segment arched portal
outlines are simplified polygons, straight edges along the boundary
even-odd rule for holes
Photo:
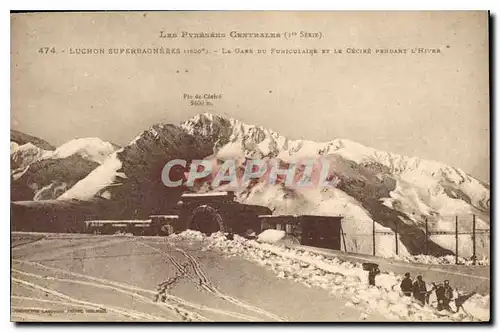
[[[191,229],[196,230],[209,235],[218,231],[225,232],[225,228],[224,224],[223,219],[216,209],[208,205],[202,205],[197,207],[193,210],[191,215],[188,220],[187,225],[187,229]]]

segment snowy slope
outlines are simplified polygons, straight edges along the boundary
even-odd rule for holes
[[[87,199],[97,195],[112,200],[126,199],[128,205],[140,214],[148,215],[154,211],[161,212],[175,200],[167,197],[183,190],[166,188],[161,181],[161,171],[166,162],[175,159],[194,159],[209,158],[221,163],[226,159],[236,159],[240,169],[247,158],[276,158],[283,164],[308,159],[326,158],[334,175],[340,180],[336,188],[285,188],[281,184],[269,185],[261,181],[254,181],[250,187],[237,193],[237,198],[242,202],[264,205],[274,210],[274,214],[291,214],[342,215],[348,250],[371,253],[371,228],[374,220],[378,231],[393,231],[398,227],[401,254],[423,254],[425,237],[424,228],[426,218],[433,229],[452,230],[454,216],[458,215],[461,221],[460,230],[470,230],[471,213],[477,215],[477,228],[489,229],[490,191],[489,186],[458,169],[438,162],[384,152],[344,139],[337,139],[327,142],[288,139],[271,130],[258,126],[248,125],[234,119],[205,113],[196,116],[178,125],[158,124],[143,132],[128,145],[103,162],[101,166],[63,195],[61,199]],[[429,253],[440,256],[454,253],[454,240],[442,237],[437,242],[429,241]],[[391,255],[394,249],[393,235],[388,235],[387,241],[382,236],[377,249],[377,255]],[[467,250],[459,254],[464,256],[471,255]]]
[[[21,145],[11,140],[11,148],[10,152],[11,156],[11,172],[15,178],[19,176],[30,164],[38,160],[46,158],[52,155],[52,151],[45,150],[29,142]]]
[[[303,140],[289,140],[273,131],[257,126],[250,126],[233,119],[228,119],[208,114],[201,114],[181,124],[190,134],[212,137],[219,137],[214,147],[218,150],[218,157],[224,158],[245,157],[260,157],[267,156],[276,157],[288,162],[309,158],[316,158],[320,156],[338,156],[365,168],[379,170],[380,175],[389,174],[398,181],[397,188],[388,199],[387,204],[400,202],[405,205],[414,206],[420,209],[435,210],[451,214],[482,211],[487,213],[490,207],[489,186],[472,177],[461,170],[438,162],[412,157],[402,156],[386,152],[379,151],[345,139],[337,139],[327,142],[318,142]],[[405,199],[405,185],[412,187],[408,191],[417,191],[417,196],[412,199]],[[447,198],[458,199],[466,204]]]
[[[198,232],[189,230],[178,234],[172,235],[168,238],[172,241],[190,240],[203,242],[202,250],[218,250],[230,256],[236,255],[247,259],[270,269],[280,278],[302,283],[310,287],[319,287],[331,293],[335,296],[348,300],[347,306],[356,307],[368,314],[375,311],[394,321],[422,321],[426,322],[443,321],[462,321],[466,322],[475,321],[490,321],[490,295],[475,294],[463,304],[463,310],[456,312],[456,306],[454,300],[450,304],[454,312],[436,311],[437,301],[435,293],[430,294],[429,304],[423,307],[412,298],[403,295],[399,287],[403,276],[384,271],[376,277],[377,287],[367,285],[367,272],[363,270],[361,264],[328,257],[299,249],[270,244],[280,240],[276,231],[269,234],[260,234],[264,239],[263,243],[245,239],[236,235],[230,242],[222,233],[215,233],[208,237]],[[454,288],[454,298],[466,294]],[[427,289],[431,289],[431,285],[427,283]],[[360,320],[364,319],[362,314]]]
[[[85,197],[86,198],[92,197],[99,191],[106,188],[107,186],[112,185],[117,176],[121,175],[118,171],[121,167],[121,162],[117,157],[115,152],[109,156],[109,160],[103,165],[94,169],[85,177],[85,181],[79,181],[68,191],[59,196],[60,200],[75,198],[72,193],[79,192],[79,198]]]
[[[11,142],[15,142],[19,145],[23,145],[29,143],[30,143],[40,148],[40,149],[52,151],[56,148],[44,140],[41,139],[37,137],[30,135],[24,133],[16,130],[11,129],[10,132],[10,138]]]
[[[94,137],[90,137],[86,138],[82,138],[74,139],[58,147],[50,157],[50,158],[55,159],[63,159],[73,155],[78,155],[87,160],[93,161],[97,163],[102,164],[105,159],[112,153],[115,151],[115,147],[109,142],[106,142],[98,138]]]

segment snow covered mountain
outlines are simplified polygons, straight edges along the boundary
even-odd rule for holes
[[[116,146],[109,142],[107,142],[95,137],[89,137],[87,138],[81,138],[70,140],[56,149],[50,157],[53,159],[63,159],[75,155],[79,156],[87,160],[102,164],[107,157],[116,150]]]
[[[72,140],[55,149],[44,141],[38,138],[15,131],[11,136],[11,158],[12,200],[40,200],[55,199],[80,180],[87,176],[90,172],[103,162],[116,148],[111,143],[103,141],[97,138],[82,138]],[[49,151],[43,148],[50,148]]]
[[[123,213],[146,217],[151,214],[164,212],[176,202],[174,198],[183,188],[166,188],[161,181],[161,171],[166,162],[175,159],[190,159],[216,158],[219,162],[231,158],[279,158],[284,164],[302,159],[322,157],[328,159],[340,181],[336,188],[320,188],[303,190],[295,188],[287,188],[280,184],[272,185],[256,181],[248,188],[237,193],[238,199],[243,202],[268,206],[277,214],[297,214],[342,215],[347,250],[371,253],[371,231],[374,220],[378,231],[399,230],[401,253],[421,254],[424,249],[424,227],[426,218],[431,228],[442,230],[454,230],[453,216],[459,215],[461,221],[460,230],[470,230],[470,215],[477,215],[477,228],[489,229],[490,197],[489,185],[483,183],[459,169],[437,162],[379,151],[345,139],[337,139],[327,142],[288,139],[271,130],[243,123],[234,119],[205,113],[196,116],[178,125],[168,124],[157,124],[142,133],[128,145],[115,152],[87,176],[57,199],[88,199],[98,196],[112,201],[123,200]],[[436,255],[452,254],[454,243],[432,239],[429,244],[429,253]],[[376,254],[389,255],[394,251],[394,241],[380,238]]]
[[[13,175],[17,173],[21,172],[25,169],[32,163],[38,160],[43,159],[51,155],[53,151],[43,149],[35,145],[30,142],[20,145],[12,140],[11,142],[10,148],[11,152],[11,172]]]
[[[13,142],[19,145],[23,145],[27,143],[31,143],[36,146],[44,150],[53,150],[56,148],[47,142],[37,137],[29,135],[19,131],[12,129],[11,129],[10,133],[11,139],[10,137],[11,142]]]

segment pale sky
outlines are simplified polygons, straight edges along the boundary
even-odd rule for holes
[[[124,145],[156,122],[178,123],[199,113],[206,112],[230,116],[250,124],[262,125],[292,139],[302,138],[320,141],[345,138],[385,151],[435,160],[460,168],[489,183],[489,133],[488,18],[486,12],[333,12],[313,13],[276,12],[270,13],[156,12],[151,13],[61,13],[12,15],[12,128],[43,138],[53,145],[59,145],[73,138],[93,136]],[[441,48],[439,55],[250,55],[221,55],[221,48],[249,48],[373,48],[411,48],[418,47]],[[160,29],[169,32],[269,32],[300,31],[321,32],[323,39],[263,39],[235,40],[231,38],[215,39],[158,39]],[[159,47],[219,49],[216,55],[69,55],[70,48],[88,48]],[[214,102],[214,106],[191,106],[181,97],[185,93],[222,93],[222,99]],[[39,54],[39,47],[53,47],[58,54]]]

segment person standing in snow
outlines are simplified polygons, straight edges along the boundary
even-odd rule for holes
[[[438,286],[437,287],[436,283],[432,282],[432,287],[426,294],[425,300],[426,304],[430,304],[430,296],[433,292],[437,290]]]
[[[369,285],[374,286],[375,286],[375,279],[376,275],[380,274],[380,270],[378,266],[379,265],[374,265],[369,271],[368,277]]]
[[[435,290],[436,294],[437,302],[437,310],[440,311],[443,309],[444,297],[444,293],[445,293],[443,284],[441,283],[437,284],[439,285],[434,285]]]
[[[424,306],[427,292],[426,285],[424,281],[423,280],[421,275],[419,275],[416,280],[413,284],[413,297],[420,302],[422,306]]]
[[[449,311],[451,311],[451,309],[449,305],[451,301],[453,298],[453,290],[450,286],[449,284],[449,280],[445,280],[444,283],[444,293],[443,304],[443,308]]]
[[[409,273],[405,273],[405,276],[401,283],[400,287],[405,296],[409,297],[412,295],[412,291],[413,283]]]
[[[453,298],[453,290],[449,285],[449,280],[445,280],[443,286],[443,284],[439,284],[436,288],[436,296],[438,301],[437,310],[440,311],[444,309],[451,311],[451,309],[449,305],[451,301]]]

